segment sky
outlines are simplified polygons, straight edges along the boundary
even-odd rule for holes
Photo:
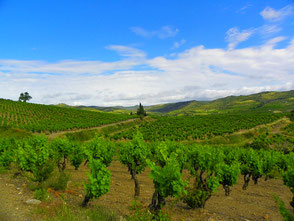
[[[47,0],[0,0],[0,98],[18,100],[19,94],[27,91],[34,98],[30,101],[34,103],[51,104],[65,103],[70,105],[123,106],[137,105],[140,101],[143,105],[147,105],[192,100],[211,100],[232,95],[245,95],[267,91],[282,91],[294,89],[294,0],[257,0],[253,1],[235,0],[212,1],[178,0]]]

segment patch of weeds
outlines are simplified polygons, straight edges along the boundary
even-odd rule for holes
[[[243,134],[246,139],[248,139],[254,137],[255,135],[253,131],[249,131]]]
[[[34,194],[34,198],[42,201],[47,200],[49,199],[49,195],[47,191],[47,189],[43,188],[37,188],[39,189],[35,189]]]
[[[118,220],[117,216],[114,212],[110,212],[110,211],[101,206],[94,206],[94,208],[87,209],[86,212],[87,218],[89,218],[89,220],[98,220],[113,221]]]
[[[3,167],[0,167],[0,174],[7,174],[8,173],[8,169]]]
[[[29,190],[34,191],[40,188],[41,187],[37,184],[39,183],[32,182],[28,182],[27,187]]]
[[[292,213],[290,211],[286,209],[285,204],[280,198],[276,196],[275,199],[276,203],[280,213],[282,216],[284,220],[285,221],[294,221],[294,214],[290,214]]]
[[[56,205],[55,207],[39,208],[35,211],[36,216],[37,219],[41,219],[47,221],[79,221],[83,220],[92,221],[103,221],[114,221],[119,220],[117,215],[112,212],[101,206],[94,206],[86,209],[79,207],[73,207],[67,205],[67,204],[64,204],[60,205]]]
[[[128,217],[127,220],[128,221],[155,221],[171,221],[171,218],[166,214],[165,214],[160,210],[159,212],[155,213],[151,213],[148,208],[145,208],[140,202],[136,201],[132,201],[130,208],[129,208],[132,213],[132,216]]]
[[[63,171],[62,172],[58,172],[54,173],[52,177],[47,181],[47,186],[57,191],[60,190],[65,190],[67,188],[67,184],[70,178],[70,176]]]
[[[281,174],[278,168],[273,169],[270,173],[269,172],[268,178],[273,179],[280,179],[281,178]]]

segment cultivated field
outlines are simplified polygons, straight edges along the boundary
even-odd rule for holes
[[[133,116],[91,112],[43,105],[27,104],[3,100],[1,108],[2,123],[6,122],[0,131],[0,199],[2,203],[0,214],[1,220],[192,220],[291,220],[293,208],[294,156],[294,143],[292,117],[289,113],[254,113],[172,117],[150,116],[143,119],[132,120]],[[57,132],[45,126],[53,117],[53,111],[59,120]],[[34,134],[41,125],[47,133],[39,135]],[[28,199],[37,199],[37,205],[27,204]],[[44,119],[44,124],[39,123],[37,119]],[[70,119],[80,119],[70,124]]]

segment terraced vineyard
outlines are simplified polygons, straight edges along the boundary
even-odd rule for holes
[[[25,103],[12,101],[10,100],[0,99],[0,126],[18,128],[23,129],[34,132],[43,132],[47,131],[51,132],[69,130],[69,129],[84,128],[94,127],[115,122],[127,120],[135,117],[130,115],[122,114],[115,114],[99,112],[93,112],[69,108],[64,108],[53,106],[37,104]]]
[[[218,135],[229,134],[239,130],[252,128],[258,125],[270,123],[284,116],[283,114],[259,113],[254,113],[250,114],[224,114],[200,116],[165,117],[158,117],[156,121],[150,121],[140,125],[139,129],[144,136],[144,139],[148,141],[165,140],[173,140],[177,141],[192,140],[203,139]],[[137,129],[134,127],[128,130],[123,131],[112,136],[112,138],[116,140],[123,139],[131,139],[134,133]]]

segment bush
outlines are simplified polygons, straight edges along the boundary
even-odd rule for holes
[[[147,162],[151,170],[150,176],[153,181],[155,191],[153,195],[151,204],[149,206],[150,209],[156,212],[160,211],[165,204],[165,199],[169,196],[173,197],[178,196],[182,193],[184,187],[184,183],[182,179],[182,175],[180,172],[180,167],[175,155],[170,155],[172,156],[164,158],[166,162],[164,166],[157,166],[154,162],[148,161]]]
[[[108,192],[110,187],[110,172],[106,167],[100,160],[95,160],[97,159],[90,158],[90,162],[89,167],[90,165],[91,172],[88,176],[88,183],[84,183],[84,187],[86,192],[84,200],[82,204],[83,207],[87,206],[88,202],[92,199],[94,198],[98,198]]]
[[[18,148],[15,155],[16,160],[15,161],[18,168],[22,171],[31,173],[29,177],[32,181],[36,182],[41,183],[47,180],[50,176],[54,170],[54,166],[53,162],[51,158],[52,154],[48,140],[45,136],[36,136],[27,140],[21,141],[17,143]]]
[[[163,214],[161,210],[157,213],[150,213],[148,209],[144,207],[141,203],[137,201],[133,201],[131,206],[130,209],[132,213],[132,215],[126,219],[129,221],[169,221],[171,220],[169,216],[167,214]]]
[[[279,211],[282,216],[284,220],[285,221],[294,221],[294,215],[289,211],[285,208],[285,204],[282,200],[277,197],[275,197],[275,200],[278,206]]]
[[[50,187],[57,191],[60,190],[65,190],[67,188],[67,184],[70,178],[70,176],[63,171],[62,171],[54,174],[48,181],[48,187]]]
[[[44,200],[48,198],[48,193],[46,189],[44,188],[39,188],[34,191],[34,195],[35,199],[42,200]]]

